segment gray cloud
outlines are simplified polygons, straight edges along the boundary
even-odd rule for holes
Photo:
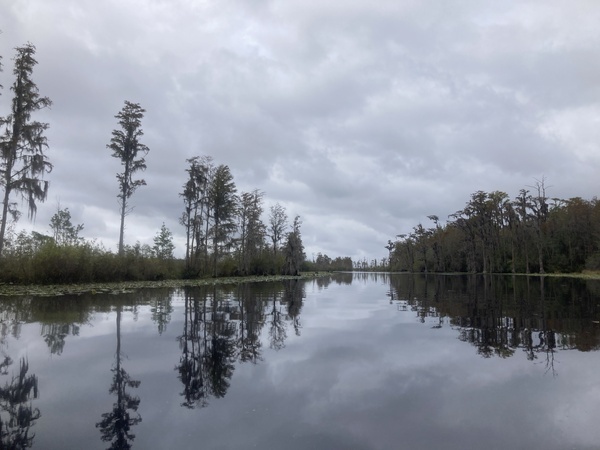
[[[443,218],[461,208],[474,190],[504,190],[511,196],[545,174],[555,197],[597,195],[599,91],[600,64],[598,59],[600,6],[591,1],[505,2],[493,5],[467,0],[461,2],[429,1],[336,2],[298,1],[279,2],[116,1],[103,2],[22,0],[0,5],[0,49],[5,68],[0,78],[5,88],[0,99],[0,114],[6,113],[13,47],[29,41],[36,45],[39,64],[33,74],[42,94],[53,99],[54,106],[39,117],[49,123],[50,157],[55,167],[51,176],[50,200],[40,207],[35,227],[44,230],[58,202],[71,210],[75,221],[86,223],[85,234],[114,247],[118,218],[115,175],[120,166],[106,147],[124,99],[140,103],[147,111],[144,121],[145,143],[149,146],[147,182],[131,199],[135,207],[127,222],[126,241],[150,242],[163,220],[181,241],[179,192],[185,176],[185,159],[205,153],[230,166],[239,190],[264,190],[267,207],[277,201],[286,206],[290,218],[299,213],[308,256],[315,252],[371,258],[384,256],[387,239],[409,230],[432,213]]]

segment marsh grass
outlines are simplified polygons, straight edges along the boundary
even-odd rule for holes
[[[232,285],[244,283],[272,282],[295,279],[307,279],[332,275],[328,273],[312,273],[302,273],[298,276],[283,276],[285,275],[206,278],[192,280],[188,279],[172,279],[156,281],[128,281],[97,283],[48,284],[33,284],[29,285],[6,283],[0,283],[0,297],[5,296],[13,297],[18,296],[52,296],[94,294],[118,294],[135,292],[142,289],[170,288],[174,289],[188,287],[219,285]]]

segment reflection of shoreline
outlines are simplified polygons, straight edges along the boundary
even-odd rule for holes
[[[426,317],[438,318],[435,329],[447,324],[458,329],[460,340],[471,343],[482,357],[498,356],[504,358],[512,356],[518,348],[523,350],[529,360],[536,360],[541,354],[546,360],[548,370],[552,369],[554,353],[559,350],[595,351],[600,349],[600,327],[596,322],[600,313],[598,291],[600,287],[574,279],[548,279],[544,277],[480,276],[436,276],[404,275],[389,277],[391,301],[395,301],[401,308],[413,311],[422,323]]]

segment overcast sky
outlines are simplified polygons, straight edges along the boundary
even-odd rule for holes
[[[145,107],[143,142],[150,148],[144,177],[148,183],[132,196],[133,213],[127,217],[125,243],[151,243],[163,220],[175,235],[178,254],[183,254],[183,229],[178,223],[183,203],[178,195],[186,177],[186,158],[210,154],[216,163],[229,165],[239,192],[257,189],[265,191],[265,211],[277,201],[286,208],[290,221],[300,214],[307,257],[322,251],[330,256],[384,257],[386,241],[420,223],[431,225],[426,215],[437,214],[442,220],[463,207],[472,192],[502,190],[514,199],[519,190],[546,176],[550,197],[598,196],[600,161],[600,3],[596,0],[492,1],[470,0],[327,0],[0,0],[0,52],[4,64],[0,116],[8,110],[14,47],[30,42],[38,48],[33,80],[54,105],[34,118],[50,123],[48,156],[54,165],[48,200],[40,205],[34,228],[44,233],[58,205],[71,211],[74,223],[84,223],[84,237],[100,239],[108,248],[116,249],[119,223],[116,174],[121,166],[106,147],[125,99]],[[28,225],[25,213],[18,226]]]

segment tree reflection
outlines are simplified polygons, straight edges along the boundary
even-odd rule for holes
[[[51,354],[59,355],[63,352],[67,336],[71,335],[75,336],[79,335],[80,326],[76,324],[54,323],[42,324],[42,334]]]
[[[148,300],[151,307],[151,314],[152,320],[157,324],[159,335],[166,331],[167,326],[171,319],[171,313],[173,312],[173,308],[171,302],[171,292],[161,297],[156,296]]]
[[[287,306],[287,311],[288,315],[291,319],[296,336],[300,336],[300,329],[302,328],[300,320],[300,315],[303,303],[303,299],[305,295],[304,290],[304,283],[297,280],[287,280],[284,284],[283,301]]]
[[[230,380],[234,372],[235,350],[234,339],[235,331],[234,324],[224,320],[214,320],[211,325],[211,337],[210,341],[204,341],[207,346],[204,361],[204,367],[209,377],[210,382],[211,394],[217,398],[224,397],[230,385]],[[214,298],[212,302],[217,302]]]
[[[38,321],[41,325],[41,334],[48,347],[51,354],[56,355],[61,355],[64,350],[66,339],[70,336],[78,336],[80,331],[80,327],[88,322],[92,312],[92,305],[87,298],[79,296],[65,295],[65,296],[50,298],[33,298],[31,304],[32,321]]]
[[[0,389],[0,449],[23,449],[32,447],[35,435],[30,429],[41,416],[40,409],[33,407],[32,400],[38,398],[38,380],[36,374],[29,374],[29,364],[27,358],[19,359],[19,368],[17,373],[9,375],[13,360],[3,351],[0,360],[0,375],[11,377]],[[3,300],[0,315],[0,343],[4,348],[8,336],[12,335],[15,339],[19,339],[22,325],[31,321],[31,298],[17,298]]]
[[[191,408],[198,406],[206,406],[208,394],[207,385],[202,368],[201,341],[201,334],[204,330],[203,322],[199,316],[198,300],[193,300],[186,288],[184,296],[184,327],[183,334],[179,337],[180,347],[182,351],[182,355],[180,359],[180,364],[176,367],[179,373],[179,377],[184,386],[184,390],[181,395],[185,398],[182,405]],[[204,317],[206,314],[206,308],[203,309]]]
[[[179,373],[179,378],[185,387],[181,395],[185,398],[181,405],[188,408],[203,407],[208,404],[208,399],[212,396],[217,398],[225,396],[230,385],[230,380],[233,374],[236,351],[235,338],[236,331],[235,324],[228,320],[229,312],[219,304],[216,287],[212,293],[210,310],[207,304],[209,300],[205,296],[203,300],[193,296],[186,288],[185,295],[185,314],[183,334],[179,338],[182,354],[179,365],[175,368]]]
[[[20,359],[18,375],[13,375],[11,381],[5,383],[4,387],[0,388],[0,440],[2,449],[23,449],[32,447],[35,434],[30,433],[30,429],[41,415],[40,410],[32,406],[32,399],[38,398],[38,380],[34,374],[28,374],[29,366],[27,359]],[[6,355],[0,366],[0,371],[3,375],[8,373],[8,367],[12,364],[12,360]]]
[[[600,327],[593,325],[600,315],[600,301],[581,280],[554,279],[545,277],[526,277],[485,275],[420,277],[399,275],[390,277],[390,290],[388,296],[398,305],[398,309],[416,311],[418,321],[431,323],[433,328],[442,328],[444,316],[458,331],[460,339],[475,346],[478,354],[485,358],[498,357],[511,358],[520,347],[529,361],[538,361],[543,354],[547,373],[556,374],[554,362],[557,350],[577,349],[583,351],[600,350]]]
[[[240,329],[238,347],[239,345],[239,357],[242,362],[250,362],[255,363],[261,359],[261,345],[260,335],[264,321],[263,307],[261,302],[252,286],[248,284],[243,284],[238,288],[238,292],[240,307]]]
[[[279,350],[285,347],[285,340],[287,337],[286,325],[281,312],[281,305],[278,300],[278,296],[275,292],[272,297],[272,304],[270,313],[269,328],[269,334],[270,348],[277,350]]]
[[[287,322],[291,322],[296,334],[300,335],[301,325],[300,316],[304,291],[304,281],[289,280],[280,285],[259,285],[241,284],[228,291],[227,287],[189,288],[184,288],[184,311],[183,332],[178,338],[181,351],[180,361],[175,368],[183,385],[182,398],[182,406],[189,408],[206,407],[210,399],[224,397],[229,389],[235,368],[236,361],[256,363],[261,360],[261,333],[264,325],[268,327],[268,341],[271,348],[278,350],[284,347],[287,336]]]
[[[548,329],[548,323],[546,319],[545,285],[545,276],[540,276],[540,298],[542,306],[542,329],[538,332],[539,344],[537,347],[538,351],[543,352],[545,356],[546,373],[550,372],[555,376],[557,375],[554,366],[554,360],[556,345],[556,336],[553,330]]]
[[[121,339],[121,317],[122,307],[120,304],[117,308],[116,330],[117,338],[117,346],[115,356],[115,364],[112,370],[113,374],[113,379],[109,393],[117,396],[112,411],[102,414],[102,420],[95,425],[101,430],[101,439],[106,442],[111,442],[109,449],[119,450],[131,448],[135,436],[131,431],[131,427],[136,425],[141,422],[142,418],[137,411],[140,402],[140,398],[129,393],[126,389],[139,387],[140,381],[132,379],[122,366]]]

